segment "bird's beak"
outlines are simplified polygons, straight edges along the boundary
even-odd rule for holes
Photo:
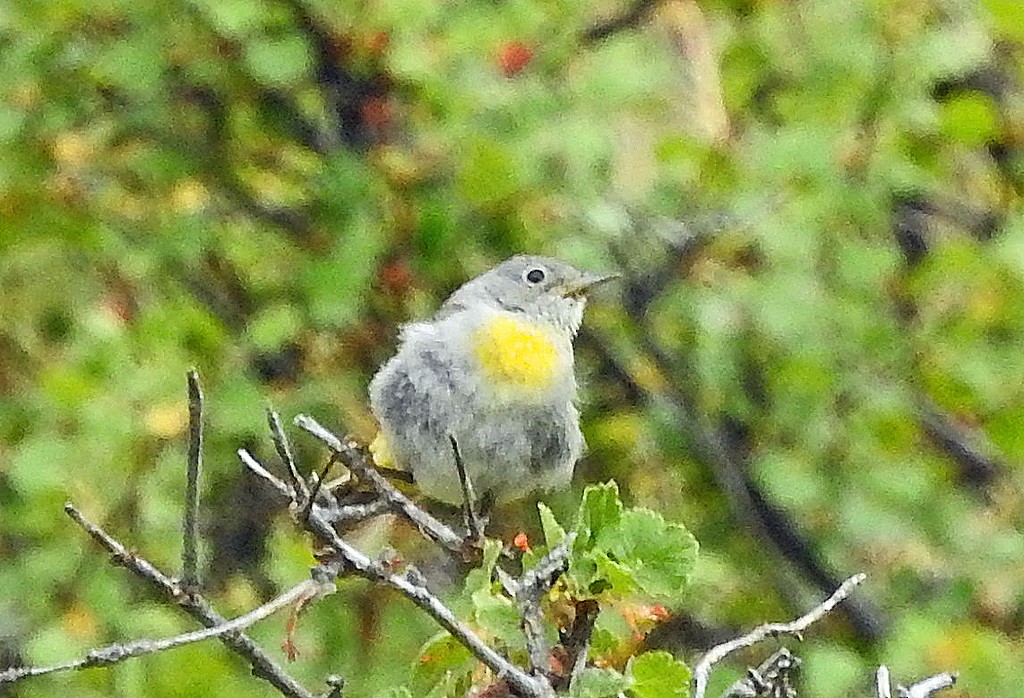
[[[621,274],[599,274],[588,272],[581,272],[577,278],[567,284],[563,292],[564,297],[576,298],[583,297],[590,292],[593,288],[606,282],[620,278]]]

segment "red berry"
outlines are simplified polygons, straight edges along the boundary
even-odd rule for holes
[[[531,550],[526,533],[519,532],[513,539],[513,545],[520,550],[524,552],[530,552]]]
[[[517,75],[526,67],[533,57],[533,52],[528,46],[521,42],[517,41],[513,41],[505,44],[501,49],[498,58],[498,63],[503,75],[507,78],[511,78]]]

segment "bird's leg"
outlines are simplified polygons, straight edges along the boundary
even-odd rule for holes
[[[462,489],[465,521],[468,532],[466,543],[470,546],[482,549],[484,538],[484,529],[485,523],[481,518],[477,506],[476,495],[470,478],[466,470],[457,441],[454,436],[448,435],[452,446],[453,454]]]

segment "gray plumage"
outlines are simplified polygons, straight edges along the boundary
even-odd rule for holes
[[[478,497],[488,495],[499,502],[567,485],[584,447],[575,400],[577,395],[572,342],[582,320],[586,291],[608,277],[581,271],[552,258],[517,255],[465,284],[453,293],[430,320],[406,325],[401,332],[399,352],[378,371],[370,386],[371,405],[395,465],[410,471],[421,492],[432,498],[454,504],[463,502],[460,484],[449,437],[454,437]],[[497,320],[525,323],[536,328],[550,343],[552,360],[543,389],[522,388],[497,382],[482,369],[479,346],[482,328]]]

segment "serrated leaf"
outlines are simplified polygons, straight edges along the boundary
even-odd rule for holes
[[[573,551],[581,551],[589,549],[606,532],[615,528],[618,524],[622,514],[623,506],[619,498],[618,485],[613,481],[604,484],[588,486],[585,490],[578,513],[576,530],[578,535]]]
[[[631,509],[624,513],[614,541],[610,547],[610,552],[617,557],[619,564],[632,570],[633,575],[642,590],[650,595],[673,598],[678,596],[687,583],[696,561],[698,544],[696,540],[683,525],[667,523],[659,513],[645,509]]]
[[[666,651],[656,651],[645,653],[631,659],[626,674],[632,678],[632,692],[636,698],[684,698],[689,695],[689,683],[691,675],[689,668]]]
[[[538,507],[542,529],[546,546],[550,549],[562,541],[566,534],[565,530],[558,522],[550,508],[542,502],[538,502]]]
[[[577,593],[594,595],[609,594],[621,597],[641,592],[651,596],[676,598],[685,586],[695,562],[697,550],[697,542],[682,525],[667,523],[660,514],[646,509],[623,509],[614,481],[607,484],[587,487],[579,511],[576,530],[578,535],[570,561],[569,579],[575,585]]]
[[[611,669],[588,667],[581,672],[572,682],[569,693],[574,698],[615,698],[621,693],[630,688],[630,679]]]

